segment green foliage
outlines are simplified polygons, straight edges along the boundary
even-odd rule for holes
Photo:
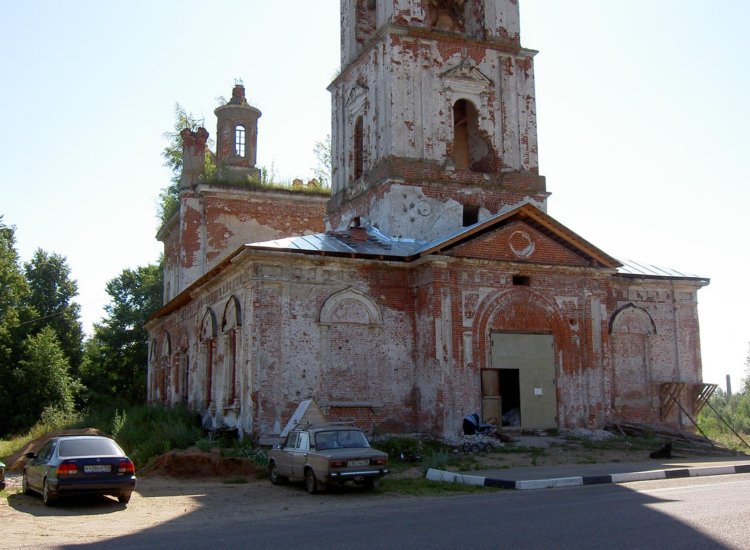
[[[241,456],[250,460],[254,463],[262,468],[264,472],[268,465],[268,459],[266,451],[260,448],[253,448],[248,439],[248,444],[242,448]]]
[[[120,433],[125,425],[127,421],[127,414],[124,408],[121,414],[118,409],[115,409],[115,413],[112,422],[112,427],[111,434],[113,438],[117,438]]]
[[[227,484],[244,484],[248,483],[248,481],[247,477],[237,476],[238,477],[234,477],[223,480],[222,483]]]
[[[698,417],[698,424],[704,433],[724,446],[744,452],[750,452],[746,443],[750,443],[750,350],[745,362],[747,369],[745,378],[742,382],[742,392],[729,396],[719,388],[712,396],[707,405],[702,410]]]
[[[174,130],[163,134],[163,137],[167,140],[167,144],[161,153],[165,163],[163,164],[172,170],[171,184],[160,191],[158,209],[158,217],[162,225],[168,221],[179,209],[179,183],[183,165],[183,153],[182,140],[180,134],[185,128],[194,131],[203,126],[204,122],[191,113],[187,112],[178,102],[175,106],[175,119]],[[216,173],[216,167],[211,150],[213,142],[209,140],[204,159],[204,177],[211,179]]]
[[[389,437],[373,443],[373,446],[387,453],[392,460],[397,458],[404,454],[406,457],[419,455],[424,457],[431,454],[451,451],[449,446],[435,439],[427,439],[403,437]]]
[[[31,261],[25,264],[25,276],[30,288],[26,303],[34,312],[36,318],[28,324],[33,332],[37,332],[46,325],[53,329],[68,360],[73,373],[77,372],[82,359],[83,330],[80,320],[80,306],[72,301],[78,293],[77,282],[70,278],[71,271],[65,257],[54,253],[50,254],[41,249],[37,249]]]
[[[425,473],[429,468],[440,469],[448,468],[465,471],[477,468],[479,464],[475,457],[460,453],[454,453],[452,447],[436,439],[427,439],[403,437],[390,437],[373,443],[374,447],[389,454],[389,465],[393,471],[403,471],[417,464]],[[421,456],[421,462],[410,462],[411,457]]]
[[[746,391],[729,396],[719,389],[712,396],[709,401],[710,406],[705,406],[699,415],[697,421],[702,431],[710,438],[727,447],[745,452],[750,452],[749,448],[734,434],[724,422],[733,428],[746,442],[750,443],[750,392]]]
[[[141,403],[145,400],[146,388],[146,368],[148,355],[148,334],[144,327],[149,316],[161,306],[162,292],[162,269],[158,264],[124,270],[118,277],[108,282],[106,289],[112,301],[105,307],[106,315],[102,322],[94,326],[94,335],[85,345],[84,360],[80,371],[82,380],[87,389],[87,402],[91,405],[111,404],[116,400],[131,404]]]
[[[393,479],[386,476],[381,483],[381,491],[414,496],[440,496],[454,494],[475,493],[497,491],[497,489],[480,486],[468,485],[460,483],[454,483],[439,481],[432,481],[421,478]]]
[[[49,415],[61,414],[65,415],[73,413],[75,397],[80,390],[80,383],[71,376],[68,360],[61,348],[54,330],[50,327],[44,327],[40,332],[27,338],[24,347],[24,357],[13,371],[12,378],[14,382],[15,404],[12,430],[28,428],[41,418],[44,411]]]
[[[29,288],[20,267],[18,254],[15,248],[15,227],[5,225],[0,215],[0,401],[3,405],[3,410],[13,410],[14,394],[12,375],[13,367],[21,354],[23,337],[19,334],[21,319],[25,316],[23,303],[29,292]],[[11,428],[12,419],[9,414],[0,414],[0,435],[8,433]]]
[[[331,139],[330,133],[324,139],[315,143],[313,151],[317,161],[316,165],[313,169],[314,177],[320,182],[323,187],[330,187],[332,170]]]
[[[144,466],[149,459],[174,449],[191,447],[201,436],[202,432],[198,415],[182,407],[168,408],[157,406],[137,405],[121,410],[106,410],[87,416],[77,427],[94,427],[112,435],[138,466]]]
[[[195,445],[199,449],[203,452],[210,452],[214,445],[214,442],[209,438],[203,438],[198,440]]]

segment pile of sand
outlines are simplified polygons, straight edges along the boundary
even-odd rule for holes
[[[196,478],[244,476],[255,476],[262,469],[249,459],[236,457],[222,457],[218,449],[214,449],[210,452],[203,451],[195,447],[184,450],[174,450],[154,458],[143,467],[139,469],[138,474],[149,475],[156,475],[180,478]]]
[[[8,472],[19,472],[23,470],[23,466],[26,461],[25,455],[30,452],[37,452],[48,439],[62,435],[77,435],[86,434],[106,436],[109,435],[97,429],[91,428],[85,428],[81,429],[73,429],[54,431],[46,433],[32,440],[21,449],[6,458]]]

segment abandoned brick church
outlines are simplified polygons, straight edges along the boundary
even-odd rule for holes
[[[232,427],[255,439],[279,434],[301,401],[312,397],[331,419],[351,419],[367,430],[445,434],[460,432],[464,415],[478,411],[485,420],[526,428],[597,426],[616,420],[684,425],[699,405],[702,384],[697,295],[708,279],[615,259],[547,214],[548,189],[538,169],[533,51],[521,46],[518,0],[341,0],[341,71],[329,87],[332,98],[332,192],[254,188],[246,183],[254,176],[259,110],[247,104],[242,86],[237,84],[228,103],[216,109],[218,180],[201,177],[208,131],[183,132],[184,156],[179,212],[161,228],[158,237],[164,244],[164,305],[149,321],[148,395],[150,403],[184,404],[202,413],[206,427]]]

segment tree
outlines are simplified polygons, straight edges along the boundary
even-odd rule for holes
[[[315,142],[314,153],[317,160],[317,164],[313,171],[315,178],[320,182],[322,186],[327,187],[331,184],[332,167],[331,144],[331,138],[330,134],[323,140]]]
[[[132,404],[144,402],[146,394],[146,369],[148,357],[148,334],[144,327],[149,316],[161,306],[162,292],[162,268],[157,263],[134,269],[126,269],[116,278],[107,283],[106,290],[112,300],[105,308],[106,315],[101,324],[95,324],[93,337],[85,345],[81,376],[88,390],[88,397],[91,404],[99,402],[111,402],[116,399]]]
[[[748,346],[748,354],[745,361],[746,369],[745,373],[746,375],[743,381],[743,390],[746,395],[750,396],[750,343]]]
[[[81,386],[71,375],[68,361],[61,347],[54,329],[46,325],[36,334],[29,336],[24,343],[24,358],[20,360],[13,373],[15,404],[12,430],[27,429],[37,422],[45,410],[54,409],[63,413],[73,413],[75,397]]]
[[[82,355],[83,330],[80,320],[80,306],[72,301],[78,293],[76,281],[70,278],[71,271],[64,257],[54,253],[50,254],[38,248],[31,261],[25,264],[25,273],[30,289],[26,302],[34,311],[37,317],[30,324],[32,334],[48,325],[55,331],[61,347],[69,362],[72,372],[76,373],[81,363]]]
[[[11,411],[15,409],[15,391],[13,379],[13,367],[21,356],[23,336],[22,322],[31,316],[23,304],[29,292],[28,286],[19,263],[19,257],[15,247],[15,227],[5,225],[0,215],[0,402],[4,411]],[[8,433],[12,424],[11,414],[0,414],[0,436]]]
[[[164,133],[163,137],[169,142],[162,152],[164,160],[164,165],[172,170],[171,184],[160,191],[159,200],[158,216],[163,225],[179,209],[179,185],[183,162],[183,153],[182,140],[180,134],[184,129],[195,131],[203,125],[203,121],[186,111],[180,104],[175,103],[175,122],[173,131]],[[209,140],[204,161],[204,171],[208,177],[216,171],[211,150],[213,141]]]

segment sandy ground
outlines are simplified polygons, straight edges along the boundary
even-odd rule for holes
[[[374,500],[414,498],[381,492],[372,493],[358,488],[346,488],[319,495],[308,495],[300,483],[277,487],[265,479],[258,480],[249,475],[247,483],[224,483],[222,478],[174,478],[151,474],[139,477],[137,489],[127,507],[108,497],[69,499],[53,507],[45,507],[39,495],[24,495],[20,493],[20,473],[10,473],[7,478],[7,499],[0,497],[0,522],[3,532],[0,538],[0,548],[51,548],[57,545],[101,541],[156,528],[162,530],[177,529],[186,524],[195,526],[220,524],[228,518],[242,517],[260,519],[289,515],[290,519],[298,515],[336,509],[368,506]],[[519,440],[516,445],[539,448],[536,452],[498,453],[482,453],[465,456],[478,469],[484,469],[642,461],[648,457],[647,449],[591,449],[581,444],[551,437],[538,437]],[[391,477],[422,477],[423,463],[395,474]],[[228,477],[237,479],[237,474]]]
[[[68,499],[52,507],[45,507],[39,495],[24,495],[20,493],[20,475],[12,474],[7,478],[9,498],[0,498],[0,524],[3,532],[0,541],[0,548],[51,548],[57,545],[93,542],[135,533],[158,527],[162,529],[178,528],[186,523],[195,526],[220,524],[227,516],[259,519],[288,515],[290,519],[297,515],[325,510],[366,506],[374,499],[405,498],[391,495],[377,494],[358,489],[342,489],[332,493],[310,496],[299,483],[280,487],[272,486],[268,480],[256,480],[240,484],[225,484],[221,480],[199,481],[151,476],[139,479],[137,488],[127,506],[119,504],[115,498],[101,497]]]

